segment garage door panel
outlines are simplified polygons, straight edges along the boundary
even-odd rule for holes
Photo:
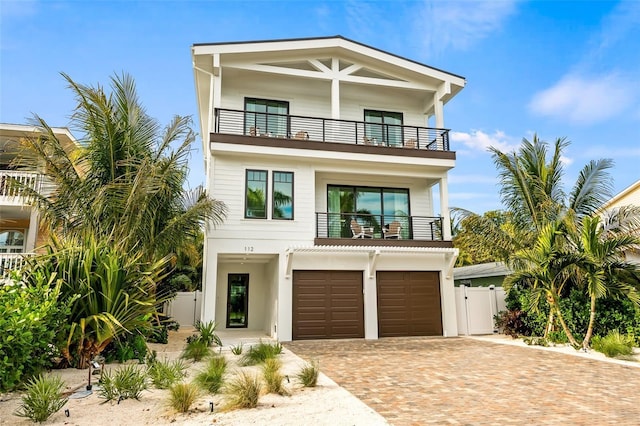
[[[441,307],[439,285],[439,273],[430,271],[379,271],[377,275],[378,317],[379,337],[442,335]]]
[[[293,339],[353,338],[364,337],[364,310],[362,288],[362,271],[293,271]]]

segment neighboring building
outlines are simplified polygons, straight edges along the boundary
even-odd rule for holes
[[[23,197],[19,196],[16,187],[9,184],[15,180],[40,191],[43,182],[37,170],[16,170],[12,162],[19,153],[20,149],[20,139],[26,137],[33,137],[39,135],[39,129],[33,126],[0,123],[0,276],[10,269],[14,269],[21,265],[23,256],[32,252],[43,242],[39,229],[38,213]],[[70,146],[76,144],[75,139],[67,128],[52,128],[53,132],[66,145]]]
[[[512,273],[511,269],[506,266],[503,262],[490,262],[485,263],[454,268],[454,281],[456,287],[462,285],[470,287],[488,287],[492,285],[496,287],[502,287],[505,277]]]
[[[610,200],[604,204],[600,210],[610,210],[626,206],[633,206],[640,209],[640,179],[616,195]],[[640,263],[640,250],[634,250],[626,253],[626,260]]]
[[[443,106],[465,87],[465,78],[340,37],[227,43],[195,44],[191,49],[209,195],[227,204],[229,213],[223,224],[206,232],[202,320],[215,320],[221,329],[242,328],[264,332],[282,341],[325,338],[375,338],[387,336],[431,335],[458,336],[452,269],[458,253],[451,243],[447,181],[449,172],[455,165],[456,156],[449,144],[449,131],[444,128]]]

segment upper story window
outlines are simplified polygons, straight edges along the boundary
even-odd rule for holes
[[[293,219],[293,172],[283,172],[273,171],[273,191],[272,198],[273,204],[272,219]]]
[[[267,219],[267,171],[261,170],[246,170],[246,177],[245,210],[245,218],[258,218]]]
[[[403,146],[403,114],[398,112],[393,112],[370,110],[364,110],[365,126],[365,133],[367,138],[374,139],[379,144],[383,144],[389,146]]]
[[[289,103],[285,101],[272,100],[252,98],[245,98],[245,134],[255,136],[261,136],[287,137],[289,134],[288,125]]]
[[[0,231],[0,253],[22,253],[24,250],[24,234],[22,231],[14,230],[9,230],[5,231]]]

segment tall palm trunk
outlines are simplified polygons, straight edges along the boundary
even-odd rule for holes
[[[582,347],[585,351],[588,349],[590,340],[593,332],[593,327],[595,322],[596,310],[596,297],[593,293],[591,296],[590,311],[590,316],[589,321],[588,328],[582,343]]]
[[[551,295],[552,300],[550,308],[551,310],[555,310],[558,319],[570,343],[574,348],[578,348],[580,345],[576,340],[567,325],[562,314],[556,295]]]

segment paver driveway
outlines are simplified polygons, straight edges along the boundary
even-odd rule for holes
[[[318,359],[323,372],[378,412],[394,425],[445,424],[482,425],[486,424],[507,425],[513,424],[590,425],[614,424],[621,425],[640,425],[640,368],[626,366],[576,357],[569,355],[464,338],[386,338],[375,341],[355,340],[297,341],[284,345],[305,360]]]

